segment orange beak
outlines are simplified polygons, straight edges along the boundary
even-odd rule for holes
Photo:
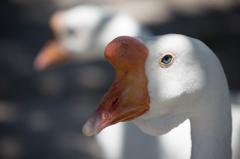
[[[103,129],[108,126],[115,124],[119,122],[129,121],[134,119],[140,116],[149,110],[150,99],[147,88],[148,81],[145,72],[145,64],[148,54],[148,50],[145,45],[140,42],[134,38],[130,37],[123,36],[115,39],[109,43],[105,50],[105,56],[108,61],[112,64],[115,69],[116,75],[113,83],[110,89],[104,96],[101,102],[99,107],[89,119],[85,123],[82,130],[84,135],[89,136],[96,135]]]
[[[69,53],[64,50],[59,42],[60,34],[62,28],[61,27],[60,18],[61,20],[62,12],[58,12],[54,14],[50,20],[50,27],[55,37],[55,39],[51,40],[48,41],[41,50],[37,56],[34,62],[34,67],[35,69],[40,71],[52,66],[68,62],[69,60],[70,62],[70,57]]]
[[[61,47],[59,43],[55,40],[49,40],[42,49],[37,56],[34,62],[34,68],[39,71],[41,71],[51,66],[58,65],[63,63],[67,63],[71,59],[69,55],[69,53],[65,53],[63,49]]]

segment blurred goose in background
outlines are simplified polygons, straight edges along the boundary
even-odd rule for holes
[[[134,19],[128,15],[123,13],[114,13],[110,8],[90,5],[82,5],[63,11],[58,11],[51,17],[50,22],[50,27],[53,33],[53,38],[48,41],[39,53],[36,58],[34,62],[34,66],[36,70],[42,70],[50,66],[75,60],[78,61],[83,61],[99,59],[104,59],[103,53],[106,46],[111,40],[118,36],[124,35],[133,36],[148,36],[153,34]]]
[[[227,80],[221,65],[214,53],[201,41],[186,36],[174,34],[160,36],[143,38],[135,38],[123,36],[115,39],[109,43],[105,50],[105,57],[113,66],[116,73],[114,81],[110,89],[104,96],[98,108],[90,118],[85,123],[83,127],[83,134],[87,136],[96,135],[108,126],[113,125],[119,122],[132,121],[145,133],[156,136],[167,133],[189,118],[191,126],[191,140],[192,142],[191,159],[199,158],[210,159],[216,158],[221,159],[230,159],[232,155],[231,148],[232,119]]]

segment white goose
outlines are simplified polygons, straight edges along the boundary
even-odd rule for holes
[[[103,6],[85,5],[81,5],[64,11],[59,11],[54,14],[53,15],[50,20],[50,27],[54,35],[53,39],[49,40],[42,49],[36,58],[34,62],[34,67],[38,70],[42,70],[50,66],[66,62],[67,61],[72,60],[82,61],[98,59],[105,59],[102,53],[104,50],[106,45],[113,39],[118,36],[126,35],[131,36],[144,36],[153,35],[150,31],[146,29],[139,23],[134,19],[128,15],[123,13],[115,13],[109,8]]]
[[[110,89],[104,96],[99,107],[91,117],[86,122],[83,127],[83,134],[90,136],[97,134],[106,127],[124,121],[132,121],[145,133],[156,136],[164,134],[174,128],[187,119],[189,119],[191,124],[191,134],[192,144],[191,159],[197,158],[212,159],[214,158],[223,159],[231,158],[231,133],[232,129],[231,108],[229,98],[228,87],[224,72],[218,59],[210,49],[200,41],[186,36],[174,34],[168,34],[168,35],[146,38],[119,37],[113,40],[105,49],[105,57],[114,66],[116,73],[116,77]]]

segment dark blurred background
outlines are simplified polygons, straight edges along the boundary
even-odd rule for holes
[[[33,68],[33,61],[38,52],[46,41],[52,35],[48,26],[48,21],[51,15],[56,11],[60,9],[65,9],[76,5],[89,3],[92,4],[104,4],[112,6],[115,10],[126,12],[134,17],[157,35],[169,33],[178,33],[187,35],[201,40],[209,46],[216,54],[220,60],[227,76],[231,93],[232,103],[240,104],[240,0],[184,0],[180,1],[176,0],[132,0],[134,1],[123,0],[119,1],[115,0],[46,0],[1,0],[0,3],[0,159],[64,159],[68,158],[74,159],[78,158],[85,159],[102,158],[101,149],[98,145],[93,137],[84,137],[81,132],[82,126],[84,122],[98,106],[99,102],[112,83],[114,76],[114,71],[111,65],[105,60],[92,62],[72,63],[67,65],[49,69],[42,72],[36,72]]]

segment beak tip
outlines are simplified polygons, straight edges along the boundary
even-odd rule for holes
[[[84,124],[82,129],[82,133],[86,136],[92,136],[98,134],[101,130],[98,129],[100,124],[100,115],[99,117],[98,113],[95,112]]]
[[[93,136],[97,134],[96,132],[90,131],[92,130],[87,127],[85,125],[82,130],[83,135],[88,136],[88,137]]]
[[[33,64],[33,66],[34,70],[38,71],[42,71],[43,69],[43,68],[36,59]]]
[[[45,70],[48,66],[48,65],[45,58],[42,54],[41,51],[34,60],[33,64],[33,68],[37,71],[41,71]]]

